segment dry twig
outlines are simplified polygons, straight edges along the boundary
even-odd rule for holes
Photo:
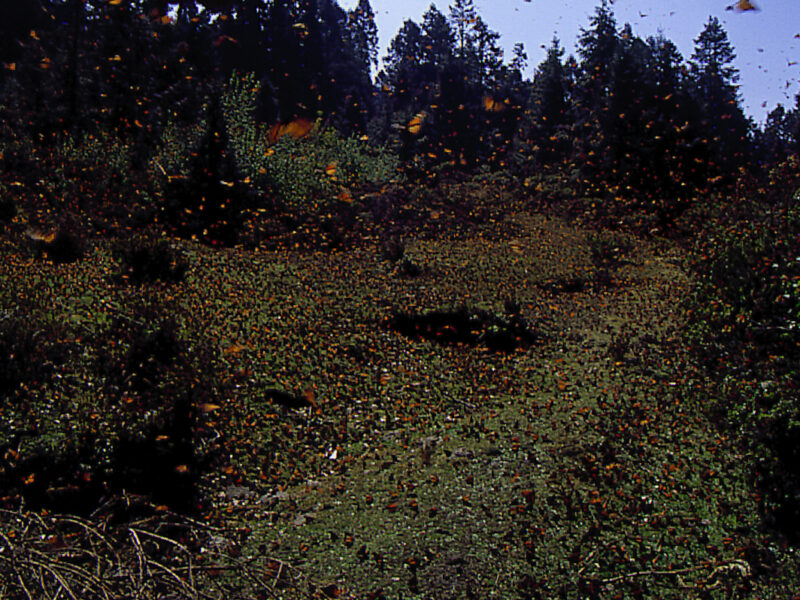
[[[86,519],[70,515],[52,515],[23,511],[0,510],[0,594],[4,600],[64,599],[79,600],[114,600],[122,598],[188,600],[218,600],[228,598],[278,597],[280,590],[290,590],[294,598],[318,598],[317,587],[307,577],[287,563],[262,557],[244,559],[213,547],[212,538],[225,536],[225,530],[154,507],[140,498],[126,496],[106,505]],[[116,510],[127,512],[133,504],[140,513],[150,513],[134,523],[113,517]]]

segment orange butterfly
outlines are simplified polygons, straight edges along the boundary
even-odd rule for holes
[[[726,7],[726,10],[736,10],[737,12],[754,11],[760,10],[749,0],[739,0],[734,4],[730,5]]]
[[[52,230],[48,232],[44,232],[31,229],[28,229],[26,232],[27,237],[33,241],[42,243],[49,244],[53,243],[56,237],[56,231]]]
[[[268,134],[268,139],[270,143],[274,143],[284,135],[288,135],[297,139],[306,137],[312,130],[314,123],[307,119],[300,118],[287,123],[277,123],[273,125]]]
[[[483,106],[485,111],[492,112],[500,112],[506,109],[506,103],[499,101],[487,95],[483,97]]]
[[[409,122],[407,126],[408,131],[414,135],[417,135],[420,131],[424,120],[427,114],[423,111],[424,112],[417,113]]]

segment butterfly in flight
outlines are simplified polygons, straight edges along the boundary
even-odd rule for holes
[[[726,7],[726,10],[735,10],[738,12],[755,11],[760,10],[749,0],[739,0],[733,4]]]

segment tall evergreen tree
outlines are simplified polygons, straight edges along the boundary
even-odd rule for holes
[[[290,0],[272,0],[267,14],[265,34],[267,49],[266,62],[269,85],[263,87],[274,95],[273,104],[267,114],[268,121],[289,121],[299,115],[301,100],[299,91],[295,89],[298,78],[305,78],[299,58],[299,48],[303,28],[294,27],[291,12]]]
[[[795,116],[792,111],[788,111],[779,103],[767,116],[763,129],[758,136],[758,160],[770,166],[784,161],[792,151],[793,139],[792,129]]]
[[[707,186],[707,146],[702,140],[697,108],[687,91],[683,65],[684,60],[675,44],[660,34],[647,40],[649,51],[645,83],[650,99],[644,106],[645,133],[644,140],[640,149],[642,177],[641,185],[648,184],[642,198],[657,216],[659,225],[664,229],[669,228],[674,221],[690,204],[697,191]]]
[[[438,70],[442,70],[454,57],[455,47],[455,34],[446,17],[432,4],[423,16],[422,28],[425,38],[424,52],[425,62]]]
[[[613,12],[607,0],[602,0],[591,19],[589,29],[582,29],[577,44],[581,70],[580,92],[582,101],[589,109],[594,102],[600,104],[607,98],[613,77],[613,67],[619,47],[620,41]]]
[[[390,44],[387,55],[384,59],[385,68],[379,75],[379,81],[391,94],[394,112],[404,112],[420,110],[425,104],[424,92],[426,84],[430,87],[430,82],[426,82],[422,74],[422,65],[424,61],[426,41],[423,32],[417,23],[411,20],[406,20],[400,30]]]
[[[515,43],[513,50],[513,57],[509,65],[511,69],[519,74],[521,80],[524,76],[524,72],[527,68],[528,62],[528,57],[523,43]]]
[[[349,16],[334,0],[319,0],[319,19],[321,30],[322,69],[316,84],[319,93],[321,114],[333,117],[333,122],[339,130],[348,133],[355,131],[364,132],[369,115],[372,97],[372,88],[369,63],[364,61],[361,53],[350,35],[351,31],[348,26]]]
[[[567,137],[560,134],[569,120],[568,111],[568,87],[562,63],[564,52],[557,37],[554,37],[545,58],[535,71],[533,81],[530,103],[531,125],[530,140],[535,149],[534,156],[538,164],[551,164],[566,156],[569,151]]]
[[[577,135],[576,142],[580,149],[578,158],[581,172],[585,180],[592,182],[590,189],[594,189],[602,178],[613,169],[613,161],[616,153],[615,144],[615,119],[610,106],[613,100],[615,68],[620,48],[620,38],[617,31],[615,18],[607,0],[602,0],[590,21],[590,28],[582,29],[578,42],[578,54],[581,60],[579,79],[575,90]]]
[[[710,17],[703,30],[695,41],[695,49],[690,63],[694,80],[693,96],[701,111],[705,132],[718,171],[728,173],[745,162],[748,143],[748,122],[741,109],[737,89],[738,71],[733,65],[735,54],[724,29],[716,17]]]
[[[497,83],[503,63],[503,52],[499,45],[500,34],[490,29],[486,23],[481,17],[477,16],[475,21],[470,54],[474,65],[475,77],[478,87],[484,89]]]
[[[192,155],[191,173],[188,178],[170,182],[165,191],[166,201],[163,215],[177,234],[212,244],[232,245],[236,243],[241,213],[249,201],[249,191],[242,183],[233,152],[230,147],[219,100],[217,96],[209,105],[207,111],[207,130]]]
[[[358,5],[348,13],[348,30],[358,59],[367,72],[372,68],[377,67],[378,37],[378,32],[374,13],[369,0],[359,0]]]
[[[473,0],[455,0],[450,8],[450,20],[453,25],[456,37],[458,54],[462,57],[466,56],[471,40],[471,30],[477,19],[477,11],[473,4]]]

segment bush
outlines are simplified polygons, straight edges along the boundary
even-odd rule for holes
[[[54,240],[43,247],[46,254],[53,262],[60,263],[70,263],[79,260],[83,257],[85,250],[85,245],[83,239],[77,234],[68,230],[60,229],[56,234]]]
[[[493,352],[507,353],[527,348],[541,338],[530,326],[520,314],[497,315],[481,310],[470,310],[463,305],[453,310],[437,310],[414,314],[398,312],[385,323],[388,328],[412,339],[422,338],[444,345],[455,345],[482,346]]]
[[[222,95],[221,104],[227,130],[239,170],[261,193],[275,198],[286,212],[294,214],[318,214],[327,212],[339,202],[352,203],[354,190],[361,187],[374,187],[387,184],[396,174],[397,166],[396,158],[388,152],[371,146],[363,139],[341,137],[334,129],[323,130],[318,123],[309,131],[297,135],[287,134],[274,141],[270,141],[269,130],[256,122],[254,118],[259,86],[253,75],[242,76],[234,73]]]
[[[590,235],[589,242],[593,262],[596,267],[601,268],[615,268],[623,264],[626,256],[629,254],[633,247],[633,239],[628,235],[612,232],[603,232]]]
[[[800,219],[795,218],[799,197],[791,201],[761,206],[751,202],[743,219],[706,233],[695,248],[693,265],[697,275],[697,284],[691,307],[693,330],[699,352],[709,370],[719,378],[723,409],[727,411],[732,425],[747,436],[761,462],[759,477],[770,518],[787,535],[800,540],[800,466],[796,449],[800,447],[800,404],[796,391],[800,386],[800,231]]]
[[[181,510],[194,510],[197,505],[196,483],[212,450],[201,434],[203,404],[218,402],[213,356],[201,346],[188,347],[175,320],[161,307],[144,302],[125,316],[121,310],[112,324],[89,335],[52,327],[26,312],[26,321],[4,319],[0,331],[0,394],[4,429],[0,447],[0,504],[23,497],[29,506],[90,513],[103,496],[126,490]]]
[[[0,433],[0,497],[24,496],[30,505],[38,506],[43,503],[48,489],[65,488],[72,482],[72,475],[80,472],[75,440],[69,429],[71,420],[63,418],[61,398],[52,391],[61,382],[65,364],[78,354],[78,347],[64,326],[43,319],[33,305],[25,305],[3,313],[0,319],[0,411],[3,415],[3,429]],[[60,502],[66,499],[61,495],[58,507],[63,510],[74,508],[69,502]]]
[[[242,180],[230,145],[219,103],[215,100],[208,108],[208,120],[207,129],[194,152],[187,177],[175,178],[167,183],[164,189],[165,200],[164,209],[165,218],[176,234],[214,245],[232,246],[236,243],[240,228],[242,211],[249,206],[249,189]]]
[[[158,281],[169,282],[177,282],[182,281],[188,268],[188,262],[168,241],[156,239],[141,235],[117,243],[114,249],[115,258],[120,262],[121,271],[120,278],[135,283],[150,283]]]
[[[4,185],[0,185],[0,221],[11,221],[17,213],[17,208],[15,200],[13,199]]]
[[[56,341],[62,338],[62,332],[58,327],[38,320],[32,315],[10,312],[0,315],[0,395],[9,401],[18,389],[40,384],[54,374],[54,365],[62,363],[66,355],[66,350],[63,344]]]

